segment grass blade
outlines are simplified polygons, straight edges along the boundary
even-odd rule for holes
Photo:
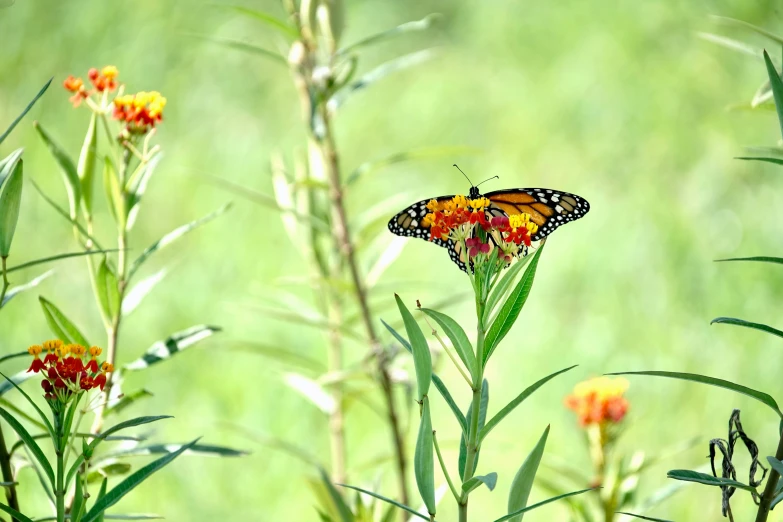
[[[661,371],[641,371],[639,372],[621,372],[609,373],[606,375],[643,375],[656,376],[677,379],[706,384],[730,390],[753,398],[772,408],[783,419],[783,414],[775,400],[768,394],[725,380],[697,374]]]
[[[735,318],[723,317],[718,317],[720,318],[713,319],[710,324],[729,324],[759,330],[779,337],[783,337],[783,331],[781,331],[763,324],[751,322]]]
[[[43,95],[50,85],[54,78],[50,78],[50,79],[39,91],[35,96],[29,103],[22,112],[10,125],[4,132],[0,137],[0,145],[8,136],[12,131],[24,117],[32,108],[38,100]]]

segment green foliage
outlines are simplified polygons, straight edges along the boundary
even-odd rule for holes
[[[527,457],[514,478],[509,494],[508,503],[508,510],[509,514],[513,514],[527,507],[528,500],[539,465],[541,461],[548,436],[550,428],[548,425],[536,445]],[[521,512],[519,515],[509,518],[512,522],[521,522],[524,516]]]

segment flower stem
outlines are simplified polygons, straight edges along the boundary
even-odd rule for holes
[[[479,433],[480,409],[484,373],[483,358],[485,335],[485,327],[483,322],[484,310],[486,301],[484,297],[477,294],[476,309],[478,320],[476,351],[479,370],[476,380],[473,384],[473,389],[471,413],[471,418],[469,419],[468,434],[466,445],[466,459],[462,482],[464,483],[473,477],[474,469],[479,447],[478,437]],[[459,522],[468,522],[468,493],[463,492],[459,502]]]
[[[449,487],[456,501],[459,502],[460,496],[457,492],[454,486],[444,462],[437,439],[435,430],[433,430],[433,442],[434,446],[437,456],[439,462],[443,473],[445,477]]]
[[[765,488],[760,498],[757,514],[754,522],[766,522],[771,508],[771,503],[775,496],[776,489],[780,475],[774,468],[770,469]],[[775,456],[776,459],[783,460],[783,432],[781,432],[779,442]]]
[[[56,508],[57,522],[65,522],[65,501],[64,466],[64,440],[62,412],[58,412],[54,414],[55,428],[55,433],[56,473],[56,483],[55,488]]]

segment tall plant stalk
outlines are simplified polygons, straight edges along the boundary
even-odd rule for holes
[[[302,21],[293,6],[289,5],[289,14],[296,23],[300,38],[291,47],[289,58],[293,80],[299,94],[302,116],[309,133],[310,161],[310,171],[323,172],[328,188],[332,227],[332,240],[337,260],[333,263],[339,272],[346,267],[352,286],[352,295],[358,308],[387,412],[387,422],[394,450],[394,457],[400,500],[406,505],[409,498],[406,476],[407,472],[407,460],[402,428],[396,406],[389,366],[389,360],[382,347],[365,289],[364,278],[356,258],[344,200],[344,186],[341,174],[339,153],[335,142],[333,130],[333,115],[328,108],[329,94],[326,88],[314,80],[318,49],[311,30]],[[330,414],[330,444],[332,455],[332,477],[335,482],[345,483],[346,460],[344,422],[345,417],[341,383],[336,383],[331,389],[336,409]],[[329,372],[340,373],[343,369],[343,343],[339,332],[333,327],[330,333],[329,362]],[[331,321],[339,318],[341,305],[340,297],[329,291],[328,314],[332,325],[339,324]],[[336,274],[321,274],[332,276]]]

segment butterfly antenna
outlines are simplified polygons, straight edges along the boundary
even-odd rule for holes
[[[469,182],[472,188],[474,186],[472,182],[466,174],[459,168],[457,164],[453,164],[453,166],[457,168]]]
[[[484,183],[493,179],[499,179],[499,176],[497,175],[492,177],[491,177],[484,180],[475,186],[477,187]]]

